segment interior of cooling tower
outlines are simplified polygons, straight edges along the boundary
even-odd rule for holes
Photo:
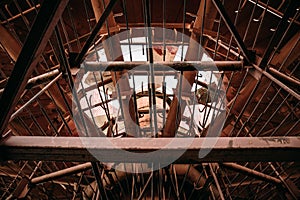
[[[300,168],[299,164],[300,142],[300,42],[300,2],[296,0],[175,0],[2,0],[0,6],[0,199],[94,199],[181,199],[185,200],[202,199],[214,200],[273,199],[300,199]]]

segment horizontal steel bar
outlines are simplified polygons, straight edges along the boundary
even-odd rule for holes
[[[158,160],[162,162],[180,153],[179,159],[176,156],[176,163],[218,162],[271,161],[300,161],[299,152],[300,154],[300,137],[246,137],[192,138],[116,138],[86,137],[54,137],[32,136],[12,136],[5,139],[0,143],[1,160],[37,160],[60,161],[99,161],[93,156],[101,157],[100,162],[149,162],[149,153],[160,149],[158,159],[157,155],[150,162],[155,162]],[[147,156],[143,156],[127,155],[128,151],[135,153],[147,153]],[[205,157],[199,158],[199,150],[209,153]],[[92,151],[93,155],[89,152]]]
[[[157,27],[163,27],[169,29],[178,29],[182,30],[183,26],[183,24],[181,23],[165,23],[165,24],[161,22],[155,22],[150,24],[154,27],[154,30]],[[144,28],[145,24],[143,23],[138,22],[134,22],[130,23],[129,21],[128,26],[129,27],[133,27],[135,30],[138,26],[140,28]],[[118,25],[117,26],[121,28],[119,29],[127,29],[127,27],[126,23],[118,23]],[[185,29],[189,29],[191,28],[191,24],[186,22],[185,25]]]
[[[175,62],[157,62],[153,63],[155,71],[168,71],[172,70],[181,71],[195,71],[193,70],[202,71],[234,71],[243,69],[243,61],[189,61],[185,62],[177,61],[179,62],[173,61]],[[145,71],[149,71],[149,62],[142,61],[132,62],[119,62],[84,62],[84,69],[87,71],[119,71],[126,70]]]

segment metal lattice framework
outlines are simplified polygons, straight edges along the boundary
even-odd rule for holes
[[[1,136],[0,195],[2,199],[211,199],[300,199],[299,165],[300,135],[300,70],[299,66],[300,50],[300,31],[299,0],[270,1],[266,0],[193,0],[189,1],[153,0],[128,1],[124,0],[7,0],[0,2],[0,132]],[[144,153],[161,150],[159,159],[150,162],[145,158],[127,157],[119,153],[120,148],[129,152]],[[186,151],[173,162],[161,168],[164,160],[171,157],[180,150]],[[210,151],[205,157],[199,159],[199,151]],[[210,141],[214,141],[214,146],[204,146]],[[171,87],[170,77],[177,83]],[[117,102],[118,106],[116,113],[113,102]],[[188,147],[183,145],[188,141],[192,141]],[[92,91],[98,98],[92,99]],[[204,60],[205,55],[213,60]],[[178,145],[166,146],[173,142]],[[123,171],[115,167],[122,167]]]

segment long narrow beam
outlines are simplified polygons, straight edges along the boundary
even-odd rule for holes
[[[168,160],[178,153],[183,153],[179,158],[175,157],[175,163],[224,162],[279,161],[300,161],[300,157],[294,155],[299,155],[300,151],[300,141],[299,137],[243,137],[197,138],[110,138],[88,137],[54,137],[32,136],[12,136],[0,142],[1,160],[35,160],[68,161],[81,161],[85,162],[94,161],[98,161],[94,156],[99,157],[101,162],[152,162]],[[128,156],[127,151],[134,153],[148,153],[159,149],[159,159],[157,156],[149,161],[149,156],[136,156],[132,155]],[[198,158],[199,150],[209,153],[204,158]],[[93,155],[90,154],[92,150]]]
[[[283,73],[272,67],[270,67],[269,70],[269,72],[275,76],[276,76],[282,79],[295,86],[298,87],[300,86],[300,81],[296,78],[294,78]]]
[[[234,170],[247,175],[257,178],[261,180],[266,181],[277,184],[281,184],[281,180],[277,178],[271,176],[258,171],[253,169],[248,168],[244,166],[234,163],[222,163],[221,166],[223,166],[232,170]]]
[[[37,177],[33,178],[30,182],[33,184],[37,184],[60,178],[66,176],[78,173],[86,170],[91,169],[92,166],[91,163],[83,163],[85,164],[81,164],[67,168],[57,171],[47,174]]]
[[[52,85],[58,81],[58,80],[62,75],[62,73],[61,73],[57,76],[41,90],[37,93],[29,100],[25,103],[12,114],[10,118],[9,122],[12,120],[21,112],[29,105],[33,102],[41,95]]]
[[[0,24],[0,42],[5,50],[13,61],[16,62],[22,48],[22,46],[12,34],[6,29],[8,28],[3,27],[2,28]],[[49,88],[49,90],[46,94],[55,101],[60,109],[65,113],[69,111],[68,106],[64,103],[64,99],[63,98],[59,92],[59,89],[55,86],[54,85]],[[35,69],[36,69],[37,73],[42,74],[46,72],[45,69],[38,64]],[[67,95],[66,98],[71,105],[71,100]],[[38,62],[40,62],[43,60],[41,56]],[[14,125],[15,124],[19,122],[13,121]],[[28,85],[25,87],[28,89],[27,87],[31,85],[26,84]],[[58,65],[54,67],[57,69]],[[9,128],[13,127],[9,125]],[[42,90],[42,85],[41,88]]]
[[[38,184],[43,183],[48,181],[52,181],[56,179],[64,177],[70,175],[82,172],[90,169],[91,167],[92,169],[91,163],[84,163],[60,170],[47,174],[37,177],[35,177],[30,180],[27,178],[22,178],[22,180],[21,180],[12,194],[14,198],[19,199],[24,199],[32,188],[32,186]]]
[[[34,68],[39,60],[39,57],[44,49],[52,33],[68,2],[68,0],[45,0],[42,5],[33,25],[32,26],[30,31],[25,42],[16,62],[11,76],[3,93],[2,97],[0,101],[0,134],[2,134],[6,128],[7,124],[14,109],[22,93],[26,86],[27,82],[32,74]]]
[[[181,71],[201,71],[199,70],[208,71],[217,71],[215,70],[224,71],[233,71],[242,70],[244,66],[243,65],[243,61],[181,61],[176,62],[157,62],[153,63],[155,71],[168,71],[172,70]],[[85,62],[85,71],[117,71],[128,70],[143,71],[147,71],[149,67],[149,63],[144,61],[130,62],[120,62],[117,61],[113,62]]]
[[[23,17],[23,15],[24,15],[36,10],[36,9],[40,7],[40,4],[35,4],[37,5],[33,6],[26,10],[21,12],[21,13],[15,15],[10,17],[10,18],[5,19],[5,20],[0,22],[0,24],[6,24],[16,19]]]

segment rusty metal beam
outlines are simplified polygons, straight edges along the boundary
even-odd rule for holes
[[[281,184],[281,180],[277,178],[271,176],[250,168],[234,163],[223,163],[220,165],[230,169],[241,173],[244,174],[257,178],[264,181],[270,182],[276,184]]]
[[[300,141],[299,137],[246,137],[192,138],[112,138],[90,137],[67,137],[21,136],[12,136],[0,142],[1,160],[36,160],[59,161],[81,161],[85,162],[94,161],[99,161],[93,156],[101,157],[101,162],[149,162],[149,157],[143,156],[125,156],[124,151],[129,151],[134,153],[149,152],[160,150],[160,157],[150,158],[150,162],[163,162],[178,152],[184,153],[180,157],[176,159],[175,163],[221,162],[228,162],[275,161],[279,162],[284,161],[300,161],[299,156],[294,156],[300,154]],[[206,157],[200,158],[198,157],[200,150],[209,152]],[[92,156],[89,151],[94,151]],[[177,145],[169,145],[172,143]]]
[[[162,22],[153,22],[151,23],[152,27],[164,27],[168,29],[178,29],[182,30],[183,26],[183,24],[181,23],[170,23],[166,22],[164,26]],[[129,22],[128,25],[129,29],[131,27],[137,28],[135,27],[145,27],[145,24],[140,22]],[[118,23],[117,27],[118,26],[121,29],[127,29],[126,23]],[[187,22],[185,24],[185,29],[189,29],[191,28],[191,24]]]
[[[11,76],[3,93],[2,97],[0,101],[1,106],[0,111],[0,134],[2,134],[6,128],[9,119],[18,101],[21,94],[25,88],[26,84],[30,77],[37,63],[42,52],[46,45],[48,40],[52,34],[53,30],[64,10],[69,0],[47,0],[43,2],[43,3],[33,25],[32,26],[18,58],[15,65]]]
[[[295,86],[298,87],[300,86],[300,81],[297,79],[287,75],[271,67],[269,69],[270,73],[277,77],[282,79]]]
[[[291,65],[299,56],[300,48],[300,29],[292,38],[287,41],[281,49],[277,49],[277,50],[273,58],[270,63],[270,65],[277,69],[280,69],[280,71],[286,71],[287,67]]]
[[[21,12],[21,13],[15,15],[5,20],[0,22],[0,24],[7,24],[7,23],[12,21],[23,16],[24,15],[25,15],[37,9],[38,8],[40,8],[40,4],[36,4],[36,5],[26,10]]]
[[[196,71],[194,70],[201,71],[213,71],[217,70],[222,71],[233,71],[242,70],[244,66],[243,65],[243,61],[181,61],[176,62],[154,62],[153,65],[155,71],[167,71],[171,70],[182,71]],[[128,62],[119,62],[86,62],[84,70],[89,71],[118,71],[127,70],[144,71],[148,71],[149,67],[149,63],[144,61]]]
[[[37,93],[29,100],[25,103],[13,113],[12,113],[10,118],[9,121],[9,122],[15,118],[19,113],[23,111],[26,107],[32,103],[41,95],[52,85],[58,81],[58,80],[62,75],[62,73],[58,73],[60,74],[58,75],[49,83],[41,90]]]
[[[37,177],[31,178],[33,179],[28,179],[27,177],[23,178],[17,186],[13,193],[13,196],[17,199],[22,199],[26,197],[34,185],[42,183],[49,181],[52,181],[66,176],[71,175],[82,172],[88,170],[92,168],[91,163],[85,163],[83,164],[78,164],[78,165],[67,168],[53,172]]]

